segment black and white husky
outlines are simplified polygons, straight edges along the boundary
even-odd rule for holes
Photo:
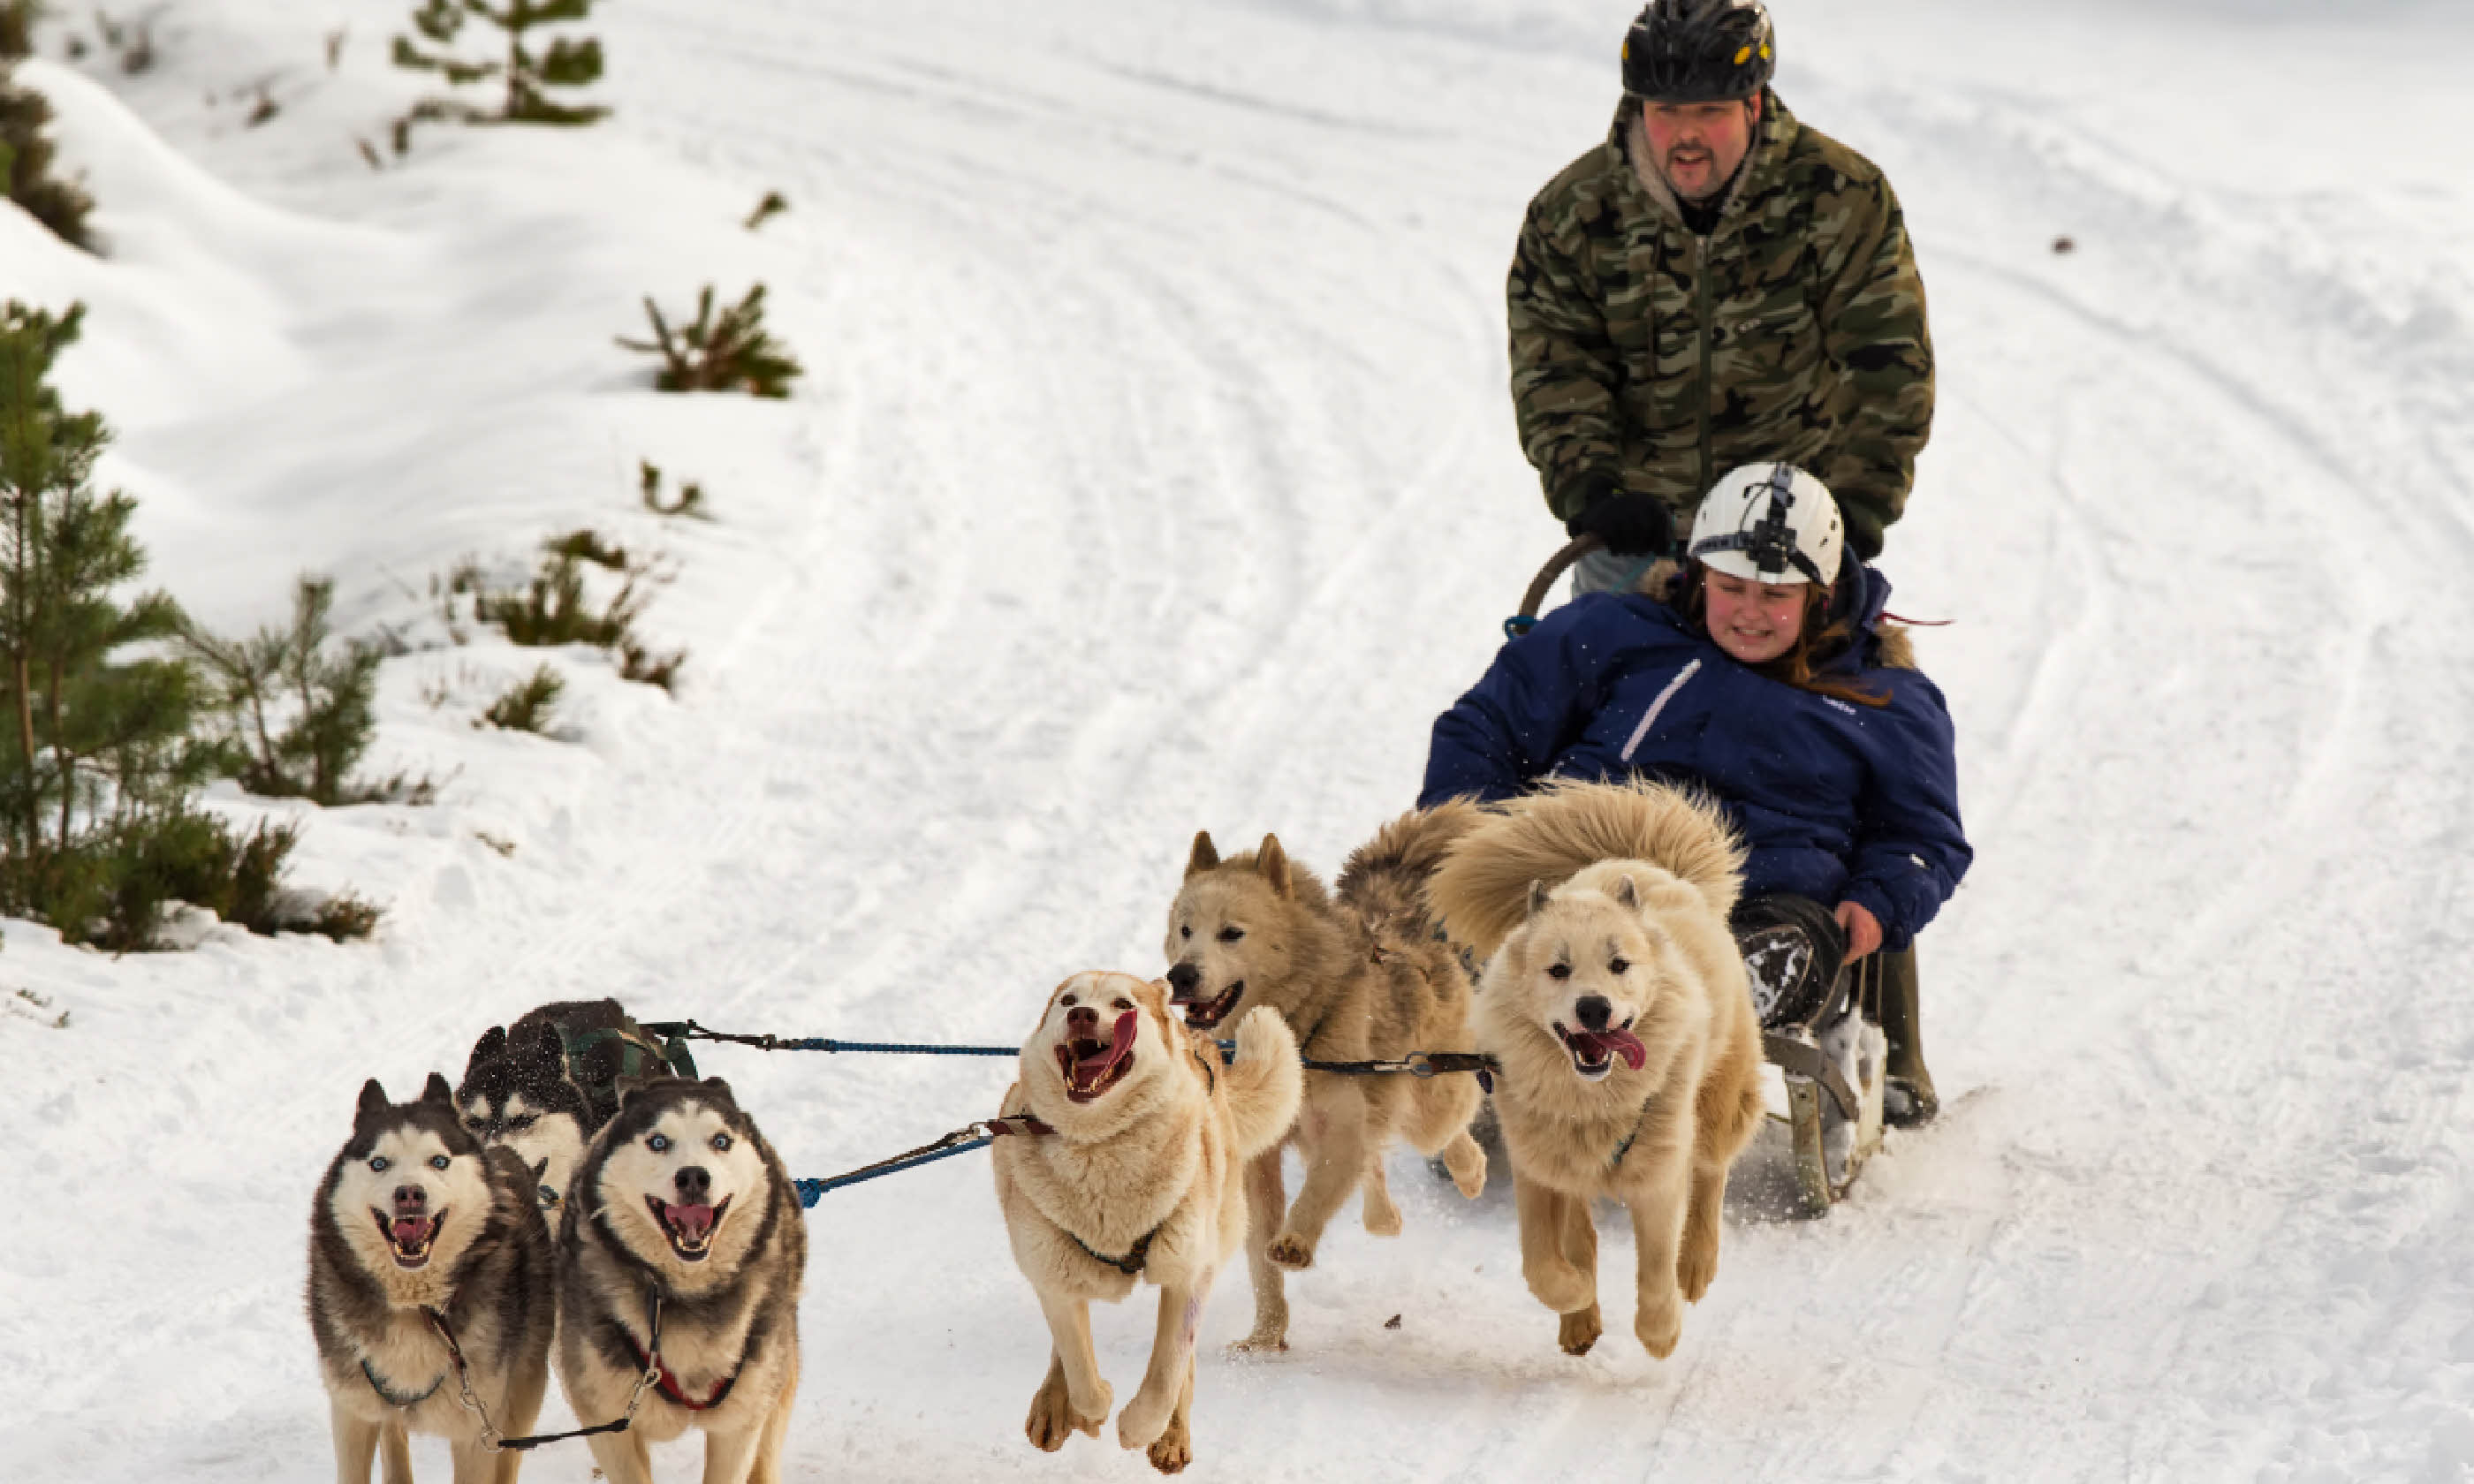
[[[411,1484],[407,1433],[439,1433],[451,1441],[454,1484],[513,1484],[521,1454],[491,1451],[483,1419],[503,1437],[529,1433],[545,1393],[554,1320],[551,1238],[536,1203],[534,1179],[512,1151],[485,1148],[459,1121],[450,1087],[433,1072],[419,1101],[394,1105],[375,1079],[361,1089],[352,1135],[326,1172],[311,1211],[307,1309],[329,1401],[339,1481],[365,1484],[374,1455],[383,1453],[385,1484]]]
[[[705,1484],[771,1484],[780,1477],[780,1456],[798,1379],[797,1309],[807,1251],[803,1210],[780,1161],[719,1078],[620,1082],[618,1109],[586,1150],[560,1222],[557,1367],[570,1405],[588,1425],[621,1418],[649,1372],[629,1430],[590,1438],[594,1460],[614,1484],[652,1484],[648,1447],[698,1426],[706,1432]]]

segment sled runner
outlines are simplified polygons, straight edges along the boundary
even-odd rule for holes
[[[1881,959],[1879,953],[1844,965],[1825,993],[1805,993],[1803,1004],[1762,1004],[1763,1057],[1781,1070],[1786,1096],[1795,1183],[1806,1215],[1819,1217],[1849,1195],[1865,1162],[1880,1149],[1883,1125],[1887,1038],[1881,1023]],[[1604,544],[1596,536],[1581,536],[1552,555],[1525,590],[1518,612],[1503,622],[1508,640],[1529,633],[1551,587],[1573,564]],[[1757,984],[1760,979],[1758,945],[1746,954]]]

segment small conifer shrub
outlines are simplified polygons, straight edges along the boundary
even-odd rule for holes
[[[537,733],[546,733],[551,723],[555,705],[564,690],[564,682],[546,663],[504,692],[484,710],[480,723],[498,729]]]
[[[714,289],[709,283],[700,291],[695,320],[673,330],[648,295],[643,303],[656,338],[649,342],[617,338],[623,348],[659,355],[663,362],[654,385],[665,392],[744,391],[759,397],[781,398],[788,396],[788,382],[804,374],[803,367],[764,328],[764,285],[754,285],[739,303],[716,313]]]
[[[460,116],[468,121],[579,125],[607,116],[606,106],[560,101],[552,93],[564,95],[598,81],[604,62],[599,40],[563,35],[542,37],[543,28],[587,20],[594,0],[505,0],[495,6],[484,0],[426,0],[410,19],[422,41],[399,34],[393,40],[392,59],[398,66],[437,73],[452,87],[502,80],[504,100],[495,111],[450,102],[426,117]],[[479,60],[468,60],[455,49],[467,22],[476,18],[504,34],[504,56]]]
[[[753,231],[776,215],[787,212],[788,205],[787,198],[777,190],[767,190],[757,205],[743,224],[745,229]]]
[[[667,579],[650,562],[633,560],[625,550],[589,530],[578,530],[544,541],[542,562],[524,586],[511,589],[493,586],[474,561],[461,563],[435,586],[450,631],[455,633],[467,599],[473,620],[497,626],[510,642],[529,648],[579,644],[605,650],[618,658],[620,677],[672,690],[687,658],[684,651],[656,651],[633,628],[650,595],[646,588]],[[597,602],[589,590],[588,566],[618,574],[619,586],[605,602]]]
[[[675,498],[666,497],[663,492],[664,479],[663,470],[646,461],[640,460],[640,497],[644,508],[655,515],[707,520],[713,519],[699,482],[683,482]]]
[[[262,796],[305,798],[324,806],[398,797],[402,779],[375,784],[354,781],[352,773],[374,740],[376,676],[383,656],[376,644],[336,640],[331,628],[332,582],[304,574],[296,585],[293,619],[288,629],[263,628],[250,639],[221,639],[191,623],[182,637],[210,678],[234,772],[244,787]]]
[[[12,81],[11,67],[0,63],[0,190],[61,239],[90,252],[95,248],[85,221],[95,203],[79,181],[60,179],[51,173],[56,150],[43,132],[53,117],[51,107],[40,94]]]

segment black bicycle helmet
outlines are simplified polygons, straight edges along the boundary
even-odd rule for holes
[[[1755,96],[1771,78],[1775,67],[1773,26],[1761,0],[1649,0],[1633,22],[1622,48],[1623,83],[1625,94],[1653,103],[1685,104],[1734,101]]]

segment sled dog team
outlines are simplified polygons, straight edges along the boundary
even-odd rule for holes
[[[1576,1355],[1601,1335],[1591,1201],[1621,1201],[1637,1233],[1634,1333],[1662,1358],[1716,1271],[1726,1171],[1758,1122],[1761,1054],[1745,969],[1728,927],[1744,857],[1722,814],[1706,800],[1652,784],[1564,783],[1497,806],[1445,803],[1395,819],[1350,857],[1331,891],[1271,838],[1226,859],[1199,834],[1168,919],[1165,977],[1079,972],[1054,990],[1022,1049],[991,1155],[1009,1244],[1052,1330],[1053,1353],[1025,1423],[1030,1442],[1053,1451],[1077,1431],[1099,1437],[1115,1399],[1095,1364],[1087,1304],[1158,1288],[1157,1327],[1146,1372],[1116,1418],[1117,1441],[1170,1473],[1191,1461],[1196,1334],[1213,1281],[1243,1247],[1256,1312],[1243,1350],[1286,1348],[1285,1275],[1313,1267],[1325,1228],[1354,1193],[1370,1234],[1400,1232],[1382,1160],[1395,1137],[1441,1161],[1466,1197],[1482,1192],[1489,1161],[1467,1130],[1483,1096],[1473,1076],[1355,1075],[1300,1065],[1396,1060],[1411,1052],[1484,1052],[1497,1063],[1492,1090],[1515,1187],[1523,1276]],[[797,1310],[807,1249],[802,1207],[781,1162],[721,1078],[702,1078],[606,1001],[546,1005],[480,1039],[458,1088],[433,1072],[418,1099],[398,1104],[371,1080],[311,1210],[308,1301],[342,1481],[409,1481],[408,1433],[448,1437],[457,1484],[514,1480],[522,1451],[498,1447],[532,1431],[553,1366],[600,1472],[616,1484],[650,1484],[648,1444],[704,1430],[707,1483],[776,1480],[798,1377]],[[1305,1176],[1290,1201],[1280,1160],[1292,1146]]]

